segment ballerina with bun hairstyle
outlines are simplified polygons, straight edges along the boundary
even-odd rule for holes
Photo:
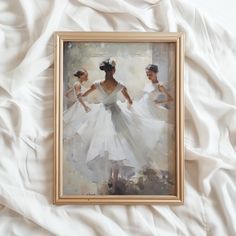
[[[159,71],[158,66],[154,64],[149,64],[145,69],[147,77],[158,91],[159,92],[166,96],[166,99],[160,100],[162,101],[155,100],[155,103],[158,104],[164,104],[173,101],[173,99],[172,97],[167,90],[163,84],[158,80],[158,76],[157,76]]]
[[[170,109],[167,109],[166,105],[174,101],[173,97],[171,95],[167,89],[163,84],[158,77],[159,67],[155,64],[150,64],[146,66],[145,71],[147,78],[150,82],[145,85],[142,96],[138,101],[133,104],[133,111],[138,115],[143,118],[159,121],[162,121],[164,124],[164,128],[161,137],[158,142],[155,148],[157,151],[150,154],[150,158],[154,160],[158,160],[158,168],[162,170],[168,170],[168,160],[170,160],[170,157],[174,155],[174,134],[175,136],[173,121],[173,114]]]
[[[105,78],[104,80],[99,82],[99,87],[100,85],[103,89],[105,91],[108,93],[112,92],[116,87],[120,88],[120,90],[125,98],[127,99],[128,105],[129,107],[133,103],[129,95],[126,87],[117,82],[115,78],[112,76],[114,75],[116,70],[115,65],[116,67],[116,63],[115,59],[111,58],[108,59],[103,61],[102,61],[99,66],[100,70],[104,71],[105,73]],[[81,96],[85,97],[86,96],[96,89],[97,89],[97,82],[90,86],[92,87]]]
[[[103,121],[108,121],[105,123],[100,123],[98,130],[94,132],[99,139],[94,143],[100,143],[100,149],[103,153],[102,155],[98,154],[94,147],[97,147],[91,145],[88,154],[87,158],[88,164],[94,171],[94,173],[97,173],[97,178],[100,179],[101,178],[109,181],[109,186],[112,186],[111,192],[115,193],[116,186],[116,182],[118,178],[119,171],[121,166],[124,166],[124,161],[127,159],[123,145],[119,139],[118,135],[122,135],[123,130],[125,130],[128,122],[127,117],[122,114],[119,106],[117,102],[117,95],[120,91],[127,101],[129,108],[132,104],[132,101],[128,93],[127,88],[115,79],[114,75],[116,71],[116,62],[114,58],[110,58],[100,62],[99,69],[105,72],[105,76],[104,80],[95,81],[90,88],[86,92],[82,94],[82,97],[86,97],[91,93],[96,90],[100,93],[102,98],[100,111],[96,119],[96,123]],[[97,163],[102,160],[102,164],[110,167],[104,171],[104,168],[101,168],[98,172]],[[130,170],[124,175],[129,175],[133,173],[133,169],[132,165],[126,166],[126,170]],[[101,141],[101,137],[105,137],[102,143]],[[130,133],[128,138],[132,139]],[[129,145],[128,149],[133,148]],[[123,136],[122,139],[126,139]],[[103,160],[104,158],[107,160]]]
[[[73,98],[72,98],[75,103],[78,100],[81,104],[86,112],[88,112],[90,111],[89,107],[85,104],[81,98],[81,93],[83,88],[82,83],[87,81],[88,79],[88,74],[87,70],[83,69],[79,69],[75,74],[74,72],[74,76],[78,78],[78,81],[74,83],[72,87],[65,92],[65,96],[68,97],[71,92],[73,93]]]
[[[159,70],[158,65],[152,64],[148,64],[145,69],[146,75],[148,79],[151,82],[146,84],[143,90],[143,94],[141,98],[134,106],[135,111],[141,115],[142,116],[148,118],[161,120],[167,122],[169,122],[169,111],[165,106],[171,102],[173,101],[173,99],[171,95],[161,81],[159,80],[158,75]]]
[[[83,69],[80,69],[73,74],[78,80],[74,83],[72,87],[68,89],[65,93],[65,96],[70,99],[68,100],[73,103],[70,107],[63,112],[64,132],[63,131],[64,137],[65,139],[69,139],[74,137],[72,136],[76,133],[76,129],[81,125],[81,123],[85,118],[85,114],[89,112],[91,110],[89,106],[87,105],[86,104],[82,98],[82,92],[86,90],[86,89],[83,85],[84,82],[88,81],[88,74],[87,70]]]

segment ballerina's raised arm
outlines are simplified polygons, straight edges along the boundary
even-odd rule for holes
[[[96,90],[96,88],[94,84],[92,84],[90,88],[88,90],[81,94],[82,97],[85,97],[95,90]]]
[[[158,84],[158,87],[157,87],[159,91],[165,94],[167,98],[161,101],[157,101],[154,103],[158,104],[161,104],[170,102],[174,100],[167,90],[164,86],[165,85]]]

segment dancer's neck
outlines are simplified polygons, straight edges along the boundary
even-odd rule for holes
[[[155,84],[159,83],[158,79],[157,78],[153,81],[151,82],[154,84]]]

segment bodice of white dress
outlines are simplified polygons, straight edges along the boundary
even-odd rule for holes
[[[121,91],[124,87],[121,83],[118,82],[117,86],[116,87],[113,91],[109,93],[104,90],[100,83],[100,81],[95,81],[94,84],[97,90],[100,92],[101,96],[101,102],[106,106],[104,107],[111,105],[116,104],[117,100],[117,93]]]
[[[72,105],[78,101],[77,94],[81,92],[84,92],[86,90],[84,86],[77,81],[78,82],[75,82],[71,88],[72,88],[71,91],[70,91],[65,99],[66,103],[65,109],[69,109]],[[80,91],[76,91],[76,85],[80,84],[78,85],[80,85]]]
[[[135,102],[133,106],[136,112],[140,114],[141,116],[153,119],[157,119],[163,121],[169,122],[168,111],[168,110],[165,106],[165,104],[157,104],[158,101],[163,101],[164,98],[165,100],[166,95],[162,92],[160,92],[159,88],[158,88],[161,83],[155,83],[157,84],[150,83],[148,84],[147,84],[143,90],[143,95],[141,99],[136,103]]]
[[[86,113],[80,102],[77,97],[78,93],[82,93],[87,90],[86,89],[85,87],[78,82],[76,82],[73,85],[72,90],[70,96],[73,96],[73,100],[71,99],[69,100],[73,103],[69,106],[70,107],[63,112],[64,130],[64,137],[69,138],[73,137],[73,136],[75,133],[77,128],[80,127],[81,123],[85,120],[86,114]],[[80,91],[76,90],[76,85],[78,85],[78,83],[79,83],[80,87]],[[86,102],[86,99],[82,99],[85,100]]]
[[[160,92],[158,87],[163,84],[161,84],[160,82],[155,84],[151,83],[147,84],[145,87],[143,91],[144,91],[144,96],[149,99],[150,102],[154,102],[154,103],[159,100],[163,98],[166,95],[162,92]]]
[[[73,86],[73,92],[76,99],[77,99],[77,95],[86,91],[87,89],[80,83],[79,82],[75,82]],[[77,90],[76,92],[76,86],[79,85],[80,85],[80,90],[79,91]],[[86,100],[86,98],[83,98],[83,100]]]

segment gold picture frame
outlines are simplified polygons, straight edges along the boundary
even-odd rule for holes
[[[53,203],[56,204],[183,204],[184,198],[184,105],[183,82],[184,50],[184,37],[183,33],[130,32],[131,33],[121,32],[55,32],[54,84],[54,176]],[[102,60],[107,58],[109,49],[114,53],[112,55],[121,59],[116,62],[124,63],[121,71],[129,70],[125,67],[128,63],[131,68],[132,73],[139,76],[140,72],[138,67],[148,61],[151,63],[158,58],[165,58],[166,54],[172,61],[164,60],[163,64],[166,70],[172,70],[174,85],[172,93],[175,100],[172,103],[174,108],[173,117],[174,136],[172,158],[169,162],[173,169],[172,180],[168,185],[171,185],[172,192],[167,194],[159,194],[159,192],[151,194],[116,194],[115,189],[113,194],[84,193],[78,194],[78,186],[70,181],[77,180],[74,176],[66,182],[65,179],[67,169],[64,166],[67,161],[63,155],[64,149],[63,133],[64,129],[63,117],[63,113],[65,109],[65,100],[64,91],[68,84],[67,79],[76,72],[75,68],[90,66],[92,72],[95,78],[97,73],[101,73],[98,68],[95,72],[98,58]],[[73,164],[69,163],[70,167],[70,171],[77,175],[78,170],[73,170]],[[139,186],[140,182],[131,182],[132,186]],[[156,176],[155,170],[154,179],[165,178]],[[134,54],[129,55],[129,50],[133,50]],[[144,74],[141,76],[145,77],[145,68],[143,68]],[[152,54],[152,60],[147,58]],[[172,48],[170,52],[165,48]],[[133,59],[128,60],[125,55]],[[77,190],[72,191],[72,186]],[[68,55],[74,58],[68,59]],[[137,72],[134,66],[137,64]],[[147,182],[144,182],[144,190]],[[71,192],[76,191],[77,195]],[[131,66],[131,61],[135,62]],[[77,59],[81,56],[82,60]],[[137,51],[132,49],[136,47]],[[104,55],[101,53],[104,49]],[[69,190],[64,190],[68,187]]]

